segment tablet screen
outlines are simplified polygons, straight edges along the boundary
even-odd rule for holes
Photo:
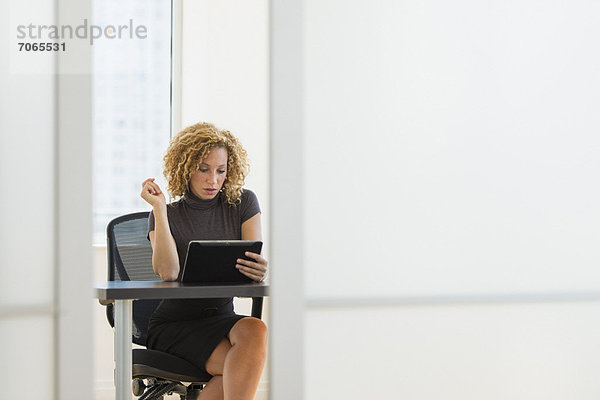
[[[211,241],[200,240],[189,242],[181,282],[186,283],[222,283],[226,284],[239,283],[249,283],[254,281],[243,274],[236,268],[237,260],[239,258],[255,261],[244,255],[248,251],[260,254],[262,247],[262,241],[232,240],[225,240]]]

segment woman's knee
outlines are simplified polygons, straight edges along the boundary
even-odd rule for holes
[[[231,329],[229,336],[232,345],[243,343],[251,343],[254,345],[260,345],[266,347],[267,332],[267,328],[265,324],[262,320],[252,317],[245,317],[247,318],[240,319]]]

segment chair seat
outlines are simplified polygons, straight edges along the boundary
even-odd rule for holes
[[[132,374],[133,378],[145,378],[150,377],[182,382],[205,383],[209,381],[213,376],[201,370],[187,361],[173,355],[155,350],[143,349],[133,349],[132,362],[133,363]]]

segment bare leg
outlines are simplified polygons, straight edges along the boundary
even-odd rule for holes
[[[233,326],[229,334],[229,340],[225,339],[214,350],[206,364],[206,370],[213,376],[222,375],[223,399],[228,400],[252,400],[255,394],[261,376],[265,361],[267,328],[262,321],[251,316],[240,320]],[[200,399],[205,400],[201,395]]]
[[[224,400],[223,387],[223,381],[222,376],[214,376],[205,386],[199,395],[197,400]]]
[[[266,338],[267,334],[266,327],[261,320],[253,318],[244,318],[236,323],[231,330],[229,334],[229,338],[232,346],[225,359],[223,377],[223,382],[225,398],[227,400],[239,399],[252,400],[256,392],[263,370],[266,354]]]

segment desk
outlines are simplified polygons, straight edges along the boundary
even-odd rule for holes
[[[132,300],[147,299],[217,298],[224,297],[260,297],[268,295],[268,285],[264,283],[256,283],[233,285],[219,285],[183,284],[179,282],[147,281],[108,281],[95,283],[95,296],[101,301],[115,301],[115,314],[114,318],[115,332],[116,371],[115,375],[116,400],[132,399],[131,383],[132,379]]]

